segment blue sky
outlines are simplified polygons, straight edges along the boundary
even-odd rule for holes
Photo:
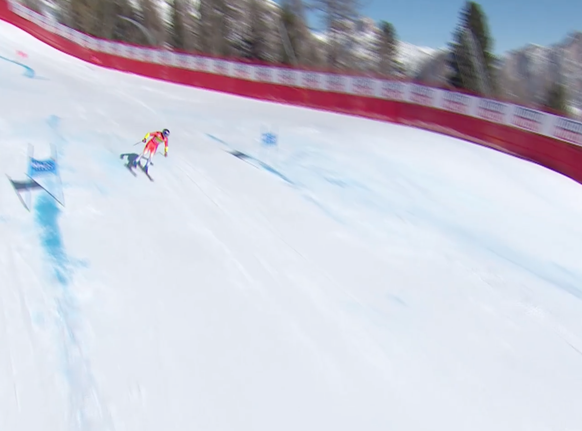
[[[582,0],[484,0],[479,2],[487,15],[491,33],[494,39],[493,51],[497,54],[521,47],[529,43],[548,45],[563,40],[568,33],[575,30],[582,31]],[[437,48],[445,46],[450,39],[459,18],[459,12],[465,0],[362,0],[366,5],[362,13],[375,21],[386,20],[394,25],[399,39],[416,45]],[[319,26],[319,22],[311,16],[310,25]]]

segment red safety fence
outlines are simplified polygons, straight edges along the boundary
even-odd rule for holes
[[[100,66],[161,80],[263,100],[319,109],[413,126],[456,137],[505,152],[540,164],[582,183],[582,123],[577,121],[526,107],[452,91],[402,81],[310,70],[192,54],[132,45],[95,38],[64,26],[47,17],[30,10],[13,0],[0,0],[0,18],[22,29],[43,42],[67,54]]]

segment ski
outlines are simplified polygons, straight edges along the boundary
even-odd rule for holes
[[[138,163],[138,165],[142,171],[149,179],[149,180],[153,182],[154,181],[152,177],[149,174],[148,170],[147,170],[143,167],[141,163]]]

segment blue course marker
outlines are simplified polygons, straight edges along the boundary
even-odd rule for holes
[[[0,55],[0,60],[4,60],[4,61],[12,63],[22,67],[25,69],[24,76],[31,79],[35,78],[36,75],[34,69],[26,65],[11,59],[1,56]]]

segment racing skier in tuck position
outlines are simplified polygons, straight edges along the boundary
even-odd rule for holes
[[[163,129],[162,132],[158,131],[147,133],[143,139],[142,142],[146,144],[142,153],[134,161],[133,165],[135,168],[142,158],[147,159],[144,169],[147,174],[149,166],[151,163],[152,159],[156,153],[158,146],[162,143],[164,143],[164,157],[167,157],[168,147],[168,138],[171,132],[167,129]]]

